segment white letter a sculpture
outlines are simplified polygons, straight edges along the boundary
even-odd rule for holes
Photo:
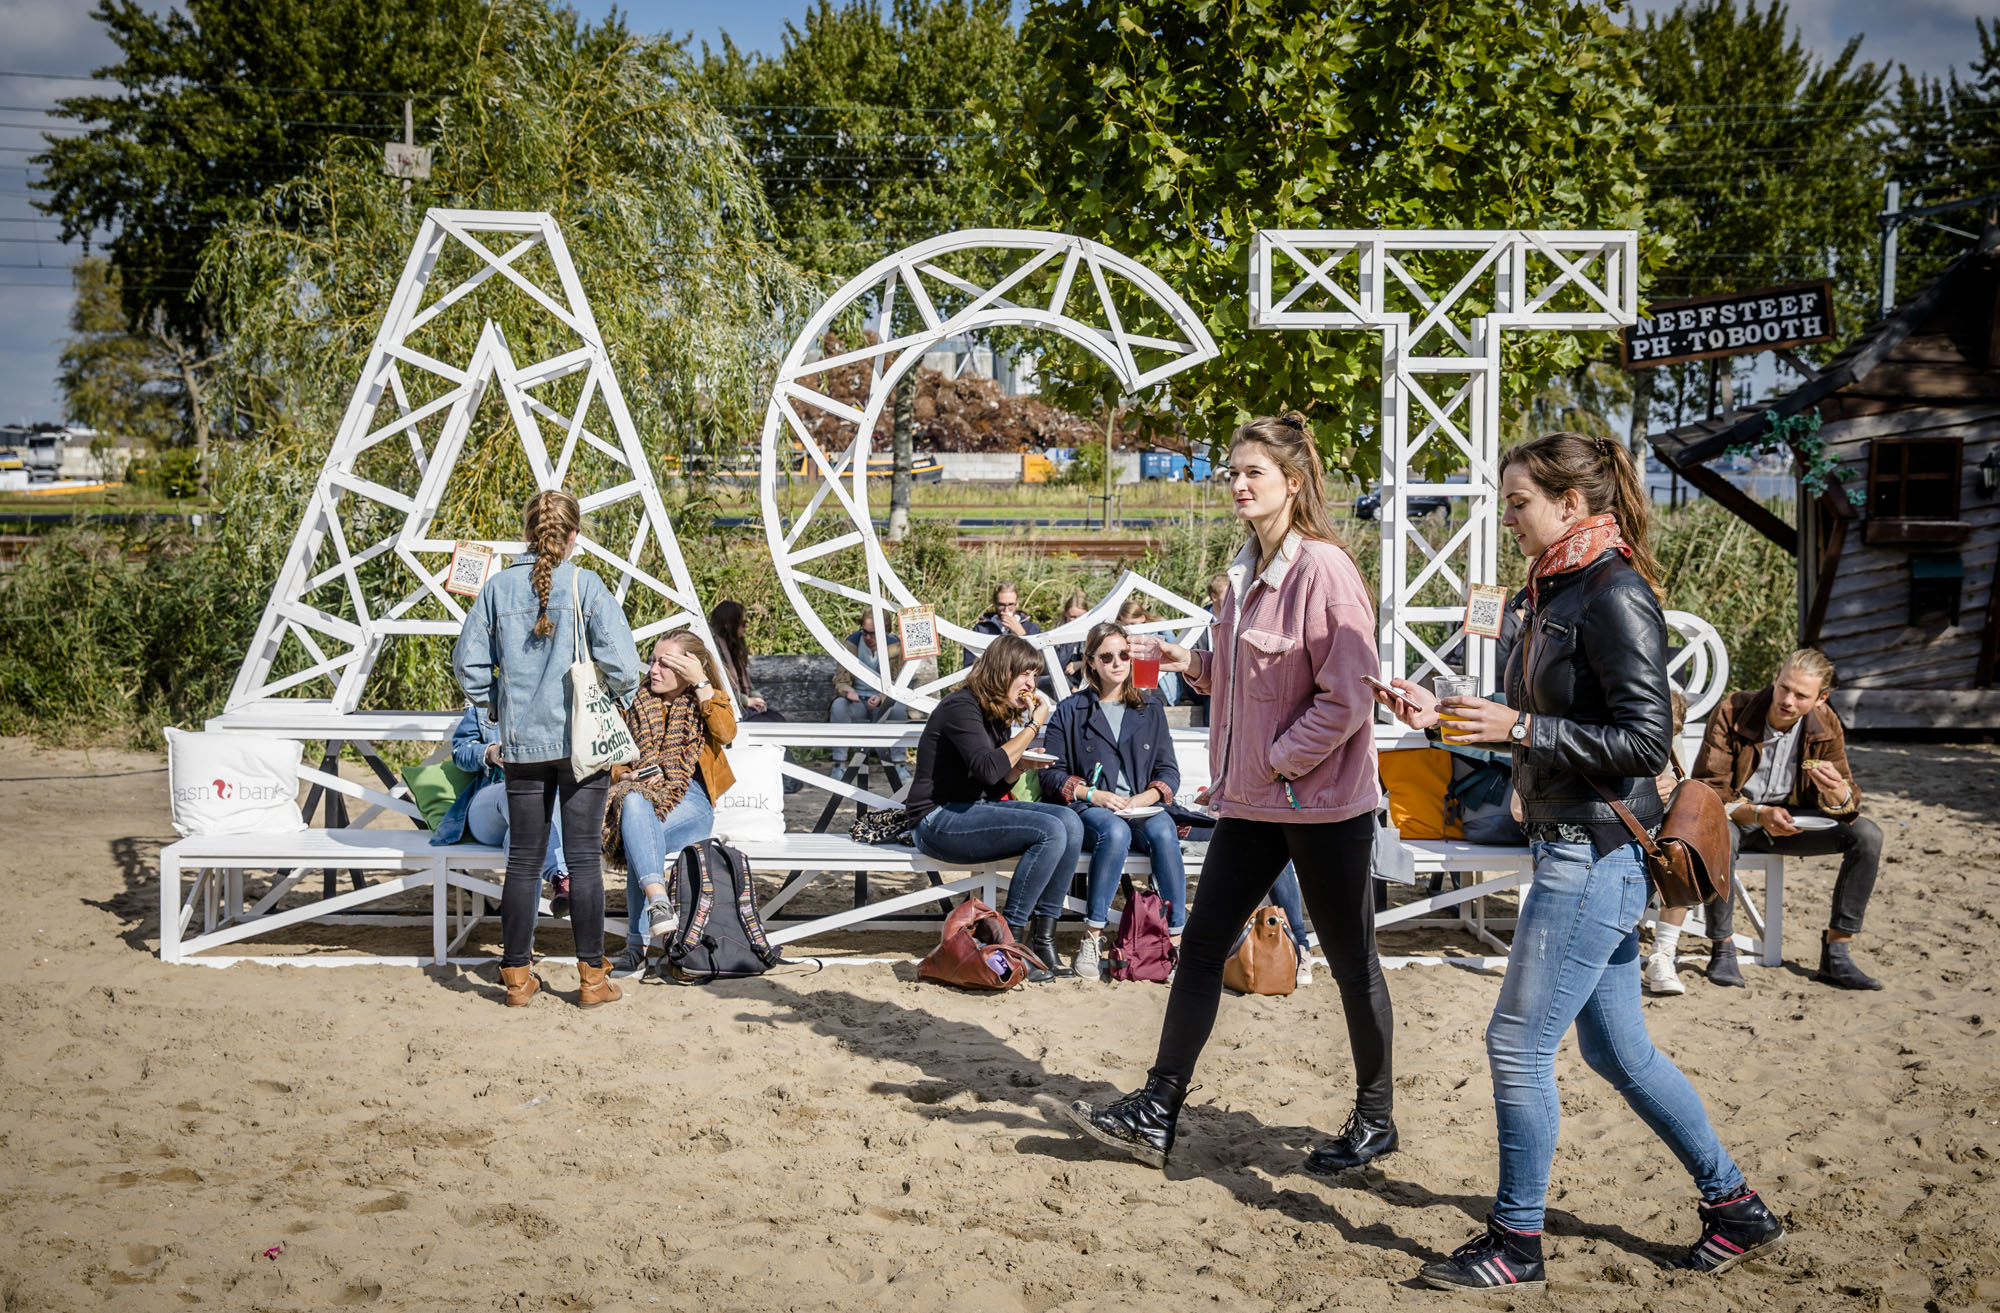
[[[496,381],[537,488],[568,487],[601,523],[632,526],[622,552],[580,534],[579,553],[605,577],[634,620],[637,639],[687,625],[707,638],[707,625],[599,331],[554,218],[544,213],[433,210],[427,214],[228,701],[231,712],[292,692],[331,689],[330,715],[353,712],[389,637],[408,634],[457,635],[464,619],[463,600],[445,587],[456,543],[473,540],[497,553],[525,550],[518,540],[453,536],[435,521],[455,480],[490,478],[490,469],[458,469],[482,395]],[[543,344],[544,359],[517,365],[500,327],[490,317],[481,324],[468,361],[452,363],[410,345],[438,335],[437,317],[471,310],[474,294],[491,281],[480,302],[498,293],[512,300],[517,334]],[[433,279],[442,257],[454,269],[467,266],[466,251],[473,257],[462,280]],[[553,458],[543,438],[543,421],[561,436]],[[638,515],[602,512],[636,498]],[[459,319],[456,351],[472,339]]]

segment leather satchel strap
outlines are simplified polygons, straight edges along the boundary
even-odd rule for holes
[[[1666,858],[1654,837],[1647,832],[1625,805],[1599,780],[1586,776],[1592,786],[1611,806],[1645,852],[1656,861],[1665,862]],[[1677,773],[1679,768],[1675,761]]]

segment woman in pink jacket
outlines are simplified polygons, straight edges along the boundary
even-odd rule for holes
[[[1342,999],[1357,1076],[1357,1106],[1340,1136],[1309,1154],[1307,1168],[1329,1174],[1360,1165],[1397,1148],[1392,1112],[1391,1003],[1376,954],[1370,876],[1379,789],[1370,692],[1361,677],[1377,672],[1375,615],[1368,589],[1354,562],[1335,540],[1324,494],[1320,456],[1302,416],[1254,419],[1234,432],[1230,456],[1236,512],[1252,533],[1231,566],[1208,653],[1161,641],[1162,669],[1185,670],[1194,689],[1211,697],[1210,800],[1220,817],[1188,919],[1155,1062],[1144,1088],[1101,1108],[1079,1100],[1067,1110],[1084,1132],[1153,1166],[1164,1167],[1195,1063],[1214,1025],[1225,962],[1249,915],[1265,900],[1287,860],[1293,863]]]

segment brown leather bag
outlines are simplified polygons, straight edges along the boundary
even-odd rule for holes
[[[1680,781],[1668,803],[1656,838],[1648,834],[1625,805],[1599,781],[1591,779],[1592,786],[1609,802],[1645,852],[1648,871],[1663,907],[1697,906],[1724,897],[1731,889],[1731,847],[1728,816],[1720,795],[1706,783],[1688,778],[1676,757],[1669,760]]]
[[[1298,957],[1284,912],[1267,903],[1252,914],[1245,933],[1234,954],[1226,961],[1223,974],[1223,987],[1245,994],[1290,995],[1297,986]]]
[[[1003,992],[1025,982],[1028,963],[1048,968],[1014,938],[1006,920],[981,900],[968,897],[946,916],[939,945],[919,963],[918,978],[971,989]]]

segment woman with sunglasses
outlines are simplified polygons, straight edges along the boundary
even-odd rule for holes
[[[1081,648],[1085,687],[1062,702],[1051,716],[1043,745],[1057,760],[1041,772],[1042,793],[1049,800],[1060,799],[1078,813],[1084,828],[1083,848],[1091,852],[1083,940],[1071,963],[1077,977],[1090,982],[1101,979],[1103,930],[1107,923],[1111,898],[1131,849],[1138,846],[1151,860],[1154,886],[1167,903],[1170,933],[1177,941],[1186,919],[1185,874],[1175,821],[1165,809],[1179,784],[1179,773],[1163,704],[1133,684],[1131,640],[1123,626],[1107,622],[1094,625]]]

